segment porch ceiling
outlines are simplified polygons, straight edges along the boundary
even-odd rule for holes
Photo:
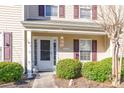
[[[96,34],[105,35],[105,33],[99,26],[94,23],[88,23],[80,22],[76,22],[60,21],[37,21],[39,20],[35,21],[34,20],[30,21],[22,21],[22,23],[27,30],[36,31],[48,32],[52,33],[50,32],[59,33],[65,33],[80,34],[85,34],[83,33],[88,34]]]

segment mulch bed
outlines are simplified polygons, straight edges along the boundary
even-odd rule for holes
[[[0,84],[0,88],[32,88],[32,87],[34,80],[35,76],[33,79],[28,79],[24,78],[21,80],[17,82],[13,82],[4,84]]]
[[[54,76],[55,82],[56,85],[60,88],[116,88],[112,86],[111,83],[112,82],[107,82],[107,81],[103,83],[95,82],[97,81],[87,80],[86,78],[82,77],[75,79],[73,79],[73,82],[71,86],[69,86],[69,82],[70,80],[61,79],[56,77],[57,76]],[[124,81],[123,84],[122,82],[120,86],[117,87],[120,88],[124,88]]]

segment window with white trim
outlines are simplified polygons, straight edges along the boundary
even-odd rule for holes
[[[4,60],[3,59],[3,34],[4,33],[0,32],[0,61]]]
[[[58,6],[52,5],[45,5],[44,12],[45,16],[57,16],[58,14]]]
[[[90,5],[80,5],[80,18],[91,19],[92,11],[91,12],[92,8]]]
[[[92,49],[92,41],[90,40],[80,40],[79,46],[80,50],[80,60],[83,61],[91,61]]]
[[[51,8],[51,16],[57,16],[58,14],[58,6],[52,5]]]

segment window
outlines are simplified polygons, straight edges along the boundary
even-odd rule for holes
[[[89,19],[91,18],[91,6],[85,5],[80,5],[80,18],[84,18]]]
[[[52,5],[39,5],[39,16],[57,16],[58,10],[58,6]]]
[[[44,5],[40,5],[38,6],[39,16],[45,16],[44,9],[45,9]]]
[[[52,6],[51,9],[51,16],[57,16],[58,11],[57,13],[58,10],[58,7],[56,6]]]
[[[91,60],[92,48],[92,41],[90,40],[80,40],[79,46],[80,48],[80,60],[83,61],[90,61]]]
[[[46,16],[51,16],[51,11],[52,13],[51,8],[51,6],[50,5],[46,5],[46,9],[45,13],[46,11]]]

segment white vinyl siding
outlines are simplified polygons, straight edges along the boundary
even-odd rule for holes
[[[3,32],[0,32],[0,61],[3,61]]]
[[[0,45],[0,61],[2,61],[2,47]]]
[[[23,47],[24,43],[23,45],[24,39],[24,29],[22,23],[21,25],[21,21],[23,21],[23,17],[24,15],[23,10],[24,12],[23,7],[24,6],[19,5],[15,6],[17,5],[6,6],[2,6],[1,4],[0,9],[0,32],[12,32],[12,60],[13,62],[17,62],[22,63],[23,61],[23,55],[24,55],[23,51],[24,45]]]

